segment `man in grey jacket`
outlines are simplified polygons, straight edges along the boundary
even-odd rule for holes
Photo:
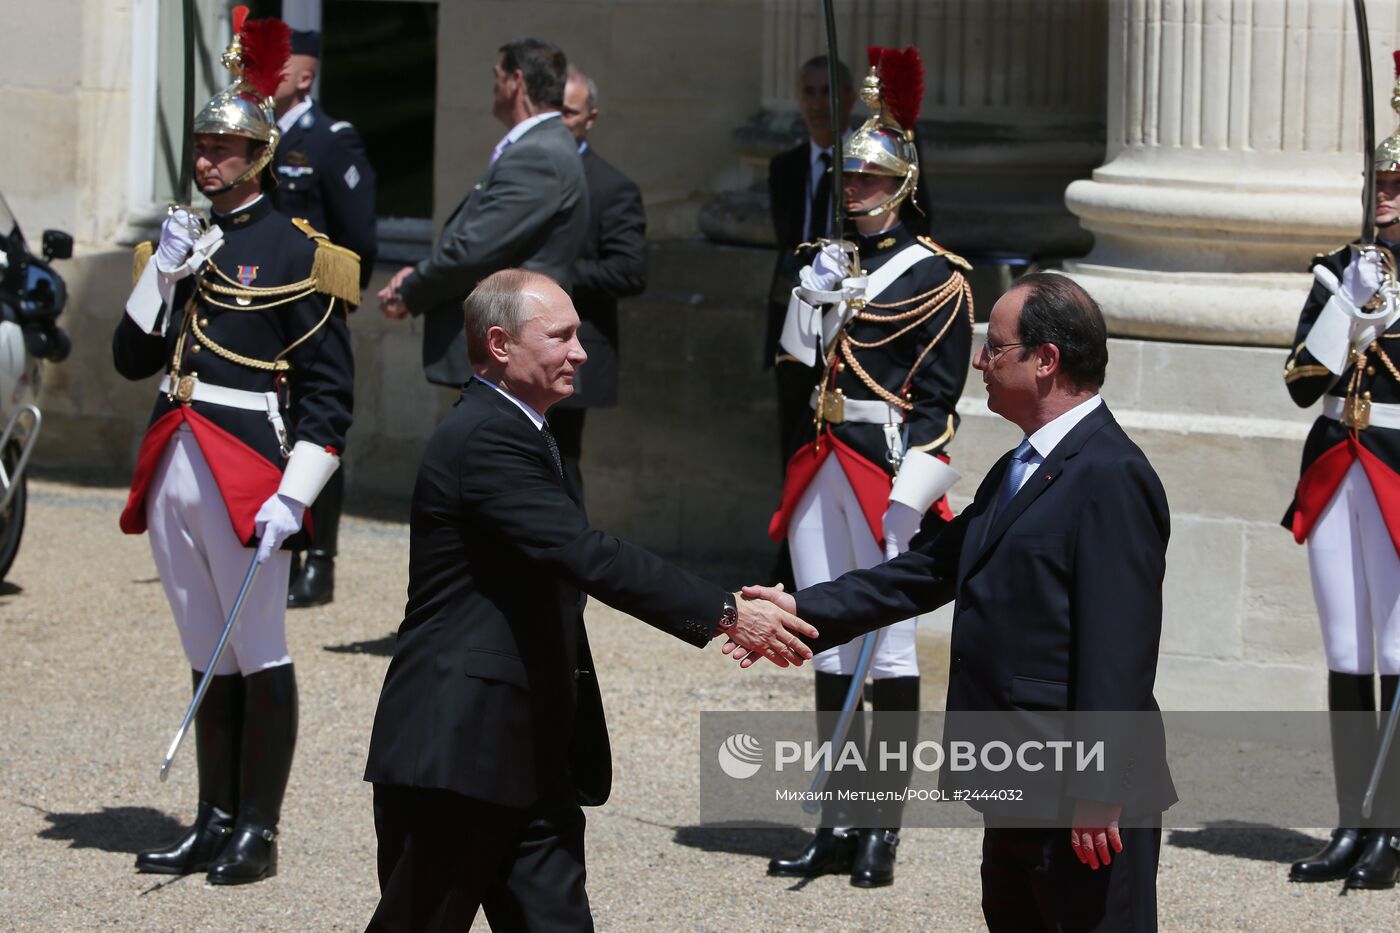
[[[424,316],[423,366],[428,381],[445,385],[460,385],[472,376],[463,336],[462,302],[480,280],[499,269],[518,267],[544,274],[567,290],[571,288],[571,270],[588,234],[589,212],[586,181],[576,142],[559,118],[568,66],[564,53],[549,42],[525,37],[502,45],[494,72],[493,115],[511,129],[496,146],[486,172],[447,221],[431,256],[414,266],[403,267],[379,294],[381,310],[389,318],[400,319],[410,314]]]

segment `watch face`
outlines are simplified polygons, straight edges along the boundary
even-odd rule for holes
[[[726,629],[732,627],[737,621],[737,608],[731,605],[725,605],[722,610],[719,621],[719,628]]]

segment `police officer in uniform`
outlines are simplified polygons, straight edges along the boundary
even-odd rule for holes
[[[899,206],[916,188],[919,168],[913,136],[922,89],[917,51],[871,50],[872,68],[861,94],[876,113],[843,145],[844,193],[858,233],[853,247],[826,241],[793,292],[782,336],[782,348],[803,363],[823,366],[820,382],[810,395],[811,417],[803,419],[804,442],[788,463],[781,505],[769,529],[774,539],[787,538],[797,587],[810,586],[903,553],[928,512],[951,519],[944,495],[958,476],[945,462],[957,425],[956,404],[964,384],[971,355],[972,303],[966,261],[911,233],[899,219]],[[901,807],[884,805],[874,827],[845,829],[841,811],[827,811],[815,841],[797,858],[772,860],[770,874],[805,876],[850,871],[852,884],[872,888],[892,883]],[[877,712],[914,712],[920,708],[914,618],[879,631],[871,667],[873,706]],[[825,739],[852,683],[862,643],[858,641],[821,653],[814,659],[818,723]],[[913,717],[885,717],[870,734],[871,747],[914,739],[904,732],[914,727]],[[907,786],[907,773],[885,775],[888,791]]]
[[[1289,880],[1304,882],[1344,880],[1347,888],[1391,888],[1400,874],[1396,786],[1400,778],[1395,761],[1388,762],[1370,826],[1362,824],[1361,805],[1378,744],[1375,718],[1376,702],[1375,673],[1380,673],[1380,710],[1389,709],[1400,681],[1400,414],[1400,291],[1396,285],[1395,251],[1400,244],[1400,131],[1386,139],[1375,151],[1376,246],[1349,245],[1313,260],[1314,284],[1302,312],[1284,376],[1289,395],[1302,408],[1321,402],[1321,411],[1304,444],[1300,480],[1283,524],[1306,546],[1328,669],[1328,709],[1352,715],[1331,717],[1339,822],[1323,850],[1292,865]]]
[[[205,105],[194,121],[195,181],[214,209],[207,219],[188,208],[172,208],[157,243],[137,247],[137,280],[113,339],[114,365],[124,377],[140,381],[163,372],[120,526],[128,533],[148,531],[155,560],[196,684],[205,671],[254,554],[262,562],[194,722],[199,804],[193,827],[170,847],[140,853],[135,864],[143,872],[183,874],[206,870],[215,885],[258,881],[277,872],[277,829],[297,731],[297,689],[284,629],[290,554],[281,548],[315,530],[302,518],[337,467],[351,419],[353,372],[345,310],[359,298],[357,258],[308,225],[277,212],[269,199],[271,161],[279,138],[270,101],[285,57],[287,27],[275,19],[235,23],[235,40],[223,58],[237,80]]]
[[[319,32],[292,30],[289,64],[274,96],[276,120],[282,137],[275,156],[277,210],[288,217],[306,219],[315,229],[325,232],[333,243],[357,253],[360,258],[360,288],[367,286],[377,251],[375,199],[376,178],[359,135],[350,123],[330,118],[310,95],[318,70],[322,42]],[[287,600],[289,608],[320,606],[333,601],[334,565],[344,485],[343,472],[336,472],[311,511],[317,532],[316,542],[295,565]]]

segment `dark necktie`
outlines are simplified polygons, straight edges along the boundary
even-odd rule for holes
[[[1020,489],[1033,465],[1033,459],[1036,453],[1028,439],[1023,439],[1014,452],[1007,468],[997,501],[997,513],[999,514]]]
[[[831,173],[832,157],[830,152],[824,151],[819,154],[822,165],[822,171],[816,185],[811,204],[809,229],[807,240],[813,242],[827,234],[830,222]]]
[[[555,438],[546,424],[541,427],[541,433],[544,438],[557,473],[560,479],[563,480],[564,474],[560,452]]]

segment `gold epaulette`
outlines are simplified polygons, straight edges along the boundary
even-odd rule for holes
[[[132,282],[133,288],[142,275],[154,252],[154,244],[151,240],[137,243],[133,250]]]
[[[916,238],[924,245],[933,251],[936,255],[944,257],[950,263],[968,273],[972,270],[971,264],[962,257],[942,247],[930,238],[926,236],[920,236]]]
[[[325,234],[318,231],[304,218],[292,218],[292,223],[305,235],[317,243],[311,275],[317,291],[338,298],[351,305],[358,305],[361,299],[360,284],[360,256],[352,250],[333,244]]]

